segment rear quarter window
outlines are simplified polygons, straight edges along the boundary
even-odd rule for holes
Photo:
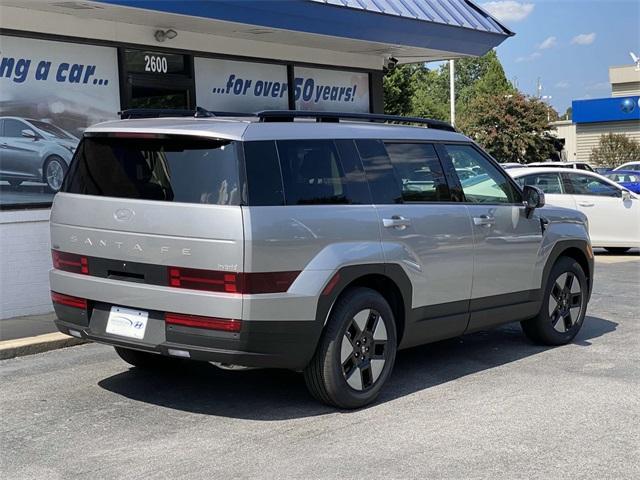
[[[360,173],[354,164],[356,160],[350,156],[342,162],[337,144],[331,140],[281,140],[276,142],[284,191],[286,205],[316,205],[339,204],[355,204],[368,202],[368,191],[365,187],[364,176],[360,167]],[[351,155],[349,145],[342,145],[340,149],[344,155]]]

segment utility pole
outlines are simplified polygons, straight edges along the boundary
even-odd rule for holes
[[[539,98],[539,100],[542,96],[542,90],[543,88],[541,82],[541,77],[538,77],[537,80],[537,84],[536,88],[537,94],[537,98]]]
[[[455,70],[454,61],[452,58],[449,62],[450,84],[450,122],[452,126],[455,126]]]

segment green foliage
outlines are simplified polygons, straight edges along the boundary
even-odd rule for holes
[[[458,125],[459,129],[464,133],[475,140],[500,162],[516,162],[527,163],[547,160],[555,150],[554,143],[554,137],[548,133],[549,106],[535,98],[530,98],[518,93],[503,95],[479,95],[469,102],[467,112]]]
[[[608,167],[615,167],[627,162],[640,160],[640,143],[623,134],[608,133],[610,134],[601,135],[599,145],[591,151],[590,161],[597,166]]]
[[[384,99],[384,110],[386,114],[401,115],[411,115],[411,110],[412,99],[415,89],[415,83],[413,77],[415,67],[411,65],[403,65],[394,69],[383,77]]]
[[[566,109],[565,113],[562,118],[564,120],[572,120],[572,106],[570,106]]]
[[[385,112],[390,114],[424,116],[449,121],[450,102],[449,91],[449,66],[446,62],[433,71],[422,65],[404,65],[395,69],[384,77]],[[505,94],[514,93],[515,90],[506,77],[495,51],[491,51],[482,57],[459,59],[455,61],[456,87],[456,108],[458,117],[464,116],[470,101],[478,96]]]
[[[554,139],[548,132],[548,123],[558,119],[558,114],[549,106],[537,99],[525,97],[508,81],[495,51],[491,51],[481,57],[459,59],[455,61],[456,111],[457,127],[463,132],[476,140],[501,162],[513,161],[530,162],[548,160],[554,151]],[[387,74],[384,80],[385,112],[391,114],[420,116],[448,121],[450,109],[449,82],[449,64],[445,63],[432,71],[424,65],[402,66]]]

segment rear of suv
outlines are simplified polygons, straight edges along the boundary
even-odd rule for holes
[[[532,186],[522,189],[479,147],[444,123],[410,118],[431,128],[381,124],[370,121],[343,121],[345,115],[323,113],[263,112],[255,118],[155,118],[117,121],[96,125],[85,132],[51,212],[51,234],[54,268],[49,275],[58,328],[64,333],[114,346],[122,359],[140,368],[165,368],[188,359],[215,362],[218,366],[267,367],[302,370],[309,390],[320,401],[343,408],[357,408],[373,401],[391,373],[397,350],[520,320],[527,335],[537,342],[559,346],[572,340],[582,325],[591,289],[593,261],[585,217],[576,211],[545,206],[543,194]],[[390,120],[385,116],[371,115],[357,120]],[[475,171],[475,176],[457,174],[462,171]]]

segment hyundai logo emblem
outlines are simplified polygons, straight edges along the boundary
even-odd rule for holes
[[[628,99],[624,99],[621,103],[621,108],[624,113],[631,113],[635,108],[635,103],[632,99],[626,98]]]
[[[136,213],[132,210],[126,208],[122,208],[117,210],[114,212],[114,218],[118,221],[127,221],[131,219],[135,214]]]

